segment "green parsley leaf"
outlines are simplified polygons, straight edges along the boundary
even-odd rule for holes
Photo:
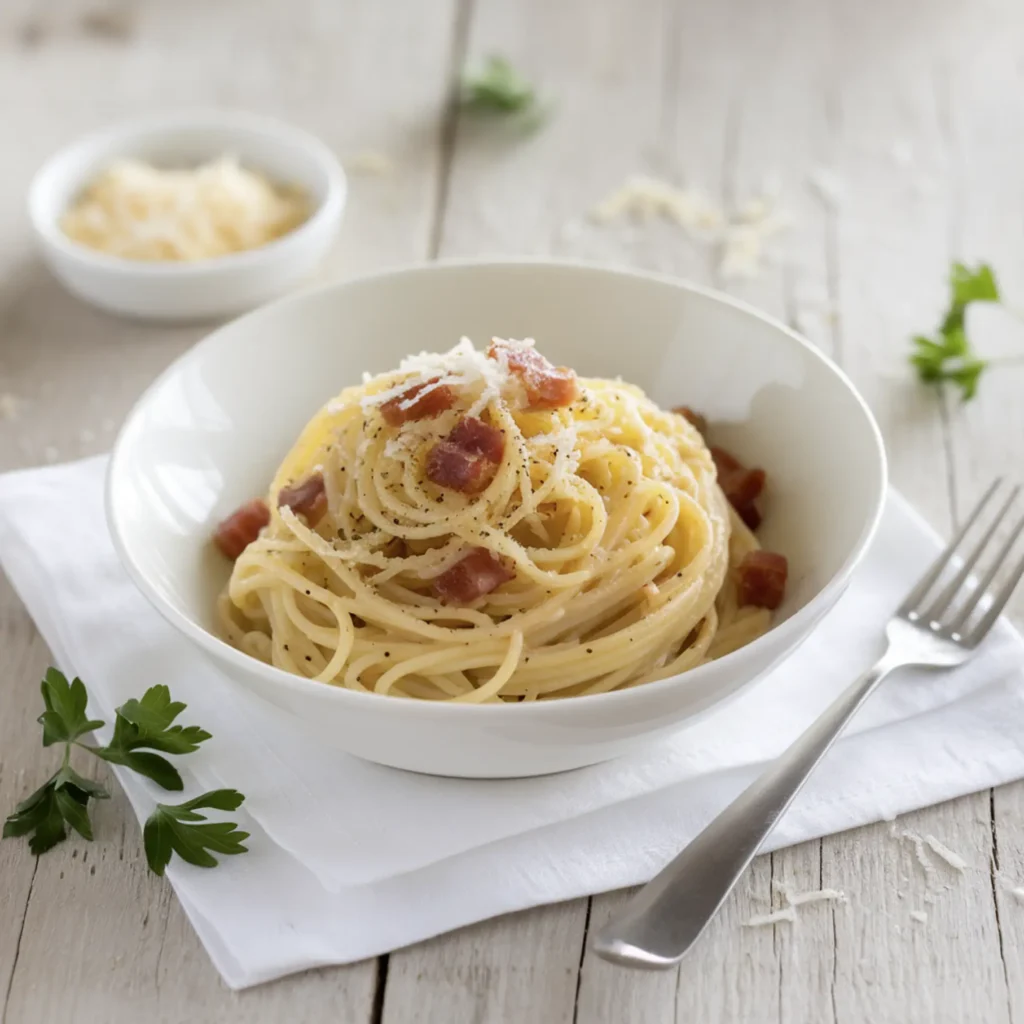
[[[956,262],[952,265],[950,281],[953,305],[963,308],[973,301],[986,301],[999,302],[1001,297],[993,271],[987,264],[981,264],[973,271],[962,263]]]
[[[535,90],[503,56],[493,55],[488,57],[481,68],[475,71],[463,71],[461,103],[465,109],[481,112],[506,114],[522,112],[533,108],[537,101]]]
[[[154,781],[164,789],[178,791],[184,789],[181,776],[171,763],[159,754],[150,752],[156,750],[174,754],[183,754],[195,751],[201,743],[210,738],[211,734],[197,726],[184,726],[171,724],[186,707],[184,703],[172,701],[168,687],[156,685],[147,690],[140,700],[131,699],[117,709],[114,731],[110,744],[101,748],[89,748],[98,756],[111,763],[123,765]]]
[[[29,843],[31,852],[36,855],[42,854],[66,838],[65,822],[90,841],[93,836],[87,808],[89,797],[104,798],[110,796],[102,786],[81,776],[66,763],[43,786],[17,805],[15,812],[6,819],[2,834],[4,838],[30,835]]]
[[[84,685],[77,677],[69,684],[66,678],[58,669],[50,667],[40,686],[46,710],[37,720],[43,725],[43,746],[49,746],[58,742],[72,742],[82,735],[91,732],[105,723],[99,720],[90,720],[86,718],[87,695]]]
[[[94,838],[88,808],[89,800],[109,797],[103,786],[77,773],[69,763],[73,744],[111,763],[124,765],[171,790],[183,789],[182,777],[170,762],[158,753],[185,754],[193,752],[211,735],[199,727],[172,724],[187,705],[172,701],[168,687],[160,685],[149,688],[140,700],[131,699],[118,709],[111,743],[104,747],[95,747],[79,742],[79,737],[103,725],[103,721],[86,719],[87,692],[78,678],[70,683],[57,669],[49,669],[41,685],[45,709],[39,720],[43,724],[44,746],[64,742],[63,765],[46,783],[20,803],[3,823],[2,838],[28,836],[32,854],[41,855],[68,837],[68,826],[87,840]],[[198,809],[235,810],[245,798],[236,791],[223,788],[177,805],[158,805],[144,827],[144,843],[149,864],[160,875],[174,852],[190,863],[212,868],[218,863],[210,851],[229,856],[247,851],[242,842],[249,837],[232,822],[208,822]]]
[[[167,791],[181,791],[185,786],[178,770],[165,758],[158,754],[136,750],[127,750],[109,746],[104,748],[90,748],[93,753],[109,763],[125,766],[139,774],[150,779]]]
[[[245,797],[234,789],[223,789],[210,792],[176,805],[158,804],[144,825],[144,845],[149,866],[158,875],[163,875],[172,853],[176,853],[187,862],[202,867],[214,867],[219,863],[210,851],[226,856],[246,852],[247,848],[242,843],[250,834],[239,830],[235,822],[208,822],[205,815],[196,813],[201,807],[227,811],[236,810]]]
[[[972,269],[960,263],[953,263],[950,274],[950,305],[934,338],[919,335],[912,339],[913,350],[908,359],[916,367],[920,380],[931,383],[949,381],[960,387],[962,400],[967,401],[975,396],[980,376],[988,364],[976,356],[967,337],[965,325],[967,307],[974,301],[999,302],[1001,297],[993,271],[986,263]]]
[[[186,706],[183,702],[171,702],[169,688],[164,685],[156,685],[147,690],[141,700],[131,699],[117,709],[118,716],[134,727],[135,731],[130,741],[136,745],[175,754],[184,754],[196,751],[201,743],[211,738],[211,734],[197,726],[170,725]]]

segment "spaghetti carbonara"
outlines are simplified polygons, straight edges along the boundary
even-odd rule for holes
[[[356,691],[468,703],[527,701],[601,693],[674,675],[744,645],[766,630],[781,593],[760,597],[735,570],[759,551],[755,536],[731,507],[717,479],[716,462],[697,428],[682,415],[661,410],[636,387],[620,381],[577,378],[573,371],[552,365],[528,342],[494,340],[484,352],[465,339],[448,353],[411,356],[398,369],[345,389],[312,419],[276,473],[267,500],[250,503],[222,524],[216,540],[237,561],[218,605],[223,635],[234,647],[289,672]]]

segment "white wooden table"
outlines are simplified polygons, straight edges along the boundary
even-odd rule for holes
[[[894,482],[944,531],[996,471],[1020,472],[1024,448],[1024,364],[991,371],[969,407],[915,385],[905,363],[908,334],[934,326],[951,256],[991,260],[1007,289],[1024,286],[1024,9],[1017,0],[222,0],[2,0],[0,15],[0,395],[0,464],[7,469],[106,450],[119,420],[144,386],[203,331],[148,327],[104,317],[67,296],[37,263],[23,210],[29,176],[49,151],[87,129],[160,106],[216,103],[278,114],[316,132],[344,157],[370,148],[390,155],[397,169],[388,176],[355,178],[344,233],[325,278],[440,256],[540,252],[617,260],[718,284],[714,255],[663,223],[635,229],[580,226],[587,208],[636,170],[702,185],[722,203],[735,203],[774,176],[794,220],[780,262],[730,290],[801,327],[838,359],[866,394],[887,436]],[[120,793],[96,811],[97,842],[70,841],[37,861],[21,841],[0,842],[0,1019],[6,1022],[291,1021],[583,1024],[631,1022],[1024,1022],[1024,907],[1007,890],[1024,882],[1024,783],[910,815],[906,826],[939,837],[972,865],[932,904],[921,903],[925,883],[911,847],[880,824],[760,858],[692,957],[677,971],[648,976],[614,969],[584,951],[587,936],[624,898],[614,893],[499,919],[359,966],[318,971],[236,995],[221,984],[167,885],[147,872],[137,825]],[[48,771],[35,722],[47,652],[9,586],[0,580],[0,806],[4,813]],[[462,62],[496,50],[507,54],[557,100],[548,126],[526,139],[459,121],[447,100]],[[797,927],[741,928],[747,918],[779,904],[775,880],[803,889],[842,888],[850,904],[808,906]],[[823,166],[845,187],[838,203],[823,202],[808,181]]]

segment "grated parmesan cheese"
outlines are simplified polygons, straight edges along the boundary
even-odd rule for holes
[[[825,888],[810,891],[794,892],[783,882],[776,880],[773,884],[773,888],[780,893],[788,905],[793,907],[809,903],[823,901],[833,901],[847,904],[848,898],[843,891],[831,888]]]
[[[909,913],[910,918],[916,922],[923,924],[928,922],[928,916],[927,912],[919,910],[914,910]]]
[[[951,867],[958,871],[963,872],[967,866],[967,862],[961,857],[946,846],[939,840],[931,834],[928,834],[923,837],[923,841],[943,860]]]
[[[464,337],[455,347],[444,353],[423,352],[402,359],[397,373],[406,375],[397,385],[359,399],[363,410],[368,411],[404,394],[411,388],[420,387],[424,390],[401,404],[407,407],[434,388],[446,384],[468,388],[481,387],[481,393],[466,415],[477,415],[491,401],[500,397],[511,376],[507,359],[499,350],[499,359],[489,359],[485,352],[475,349],[471,341]],[[507,343],[512,345],[533,346],[533,339]],[[337,404],[335,400],[327,406],[329,412],[337,412]]]
[[[116,160],[89,186],[65,214],[60,225],[69,238],[92,249],[115,256],[139,261],[190,261],[214,258],[262,246],[297,228],[309,217],[310,201],[296,190],[275,186],[259,174],[241,167],[236,158],[225,156],[195,169],[162,170],[136,160]]]
[[[662,180],[634,174],[590,211],[590,220],[603,225],[627,216],[646,222],[658,217],[675,223],[696,240],[721,246],[719,269],[726,279],[756,276],[767,255],[766,245],[772,238],[791,224],[791,218],[779,210],[775,195],[768,191],[743,202],[730,215],[700,190],[681,188]]]
[[[754,915],[744,923],[744,927],[757,927],[786,922],[791,923],[795,923],[797,918],[795,907],[790,906],[770,913],[759,915]]]
[[[1011,895],[1020,903],[1024,904],[1024,886],[1012,888],[1010,891]]]
[[[930,888],[935,881],[936,877],[935,867],[925,851],[925,845],[922,837],[908,830],[903,830],[896,837],[910,842],[913,847],[916,860],[923,870],[927,882]]]
[[[618,188],[591,210],[590,218],[597,223],[606,224],[626,215],[646,221],[658,216],[671,220],[691,233],[715,236],[724,226],[725,219],[721,210],[702,192],[692,189],[682,189],[662,180],[640,175],[632,175]]]
[[[791,217],[776,210],[766,202],[759,208],[762,212],[758,219],[745,221],[727,226],[725,230],[722,256],[719,266],[720,272],[725,279],[752,278],[756,276],[766,256],[765,246],[773,237],[791,225]]]

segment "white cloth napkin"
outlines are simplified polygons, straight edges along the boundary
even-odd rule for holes
[[[572,773],[528,780],[476,781],[422,777],[365,763],[309,741],[293,720],[225,682],[139,595],[116,560],[101,507],[105,458],[0,476],[0,560],[62,668],[87,682],[93,715],[112,721],[114,707],[158,681],[189,706],[181,721],[200,724],[214,734],[198,753],[176,759],[189,795],[221,784],[242,789],[248,800],[232,817],[251,834],[250,851],[209,872],[174,860],[167,872],[197,932],[227,983],[240,988],[312,966],[359,960],[500,913],[643,882],[680,849],[880,651],[883,622],[938,548],[938,540],[901,498],[891,495],[878,538],[847,592],[807,642],[778,670],[709,718],[640,754]],[[1024,642],[1009,624],[1001,621],[976,658],[956,672],[903,674],[882,687],[824,763],[769,841],[773,849],[1024,777]],[[129,772],[115,770],[141,820],[164,792]]]

